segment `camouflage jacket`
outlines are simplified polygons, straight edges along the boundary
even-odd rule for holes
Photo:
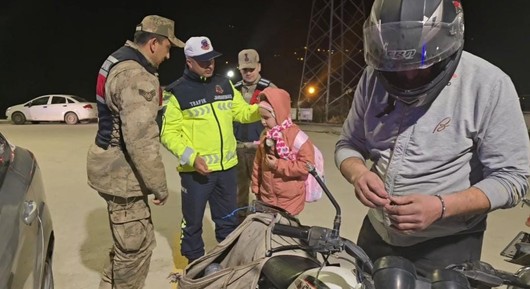
[[[158,78],[149,72],[137,62],[132,60],[127,60],[119,63],[112,67],[105,83],[105,101],[113,116],[112,125],[112,143],[119,145],[112,145],[105,149],[94,143],[89,149],[87,159],[88,184],[99,192],[122,197],[128,197],[139,196],[152,193],[159,199],[164,199],[168,193],[164,167],[160,153],[159,132],[156,120],[159,104],[161,98]]]

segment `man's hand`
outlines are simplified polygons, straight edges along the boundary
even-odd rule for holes
[[[207,175],[212,172],[210,171],[204,159],[197,154],[196,159],[195,157],[194,167],[197,172],[202,175]]]
[[[386,206],[390,203],[389,196],[384,187],[382,180],[374,173],[368,170],[358,176],[353,183],[355,191],[356,196],[362,204],[371,208],[382,207]]]
[[[340,166],[340,170],[345,179],[353,185],[355,194],[358,200],[364,205],[371,208],[382,207],[390,203],[389,196],[385,189],[384,184],[378,175],[368,169],[363,160],[355,157],[350,157],[342,162]]]
[[[442,209],[442,205],[438,197],[430,195],[414,194],[413,195],[401,196],[390,196],[391,203],[385,205],[384,210],[389,216],[392,226],[401,231],[407,232],[414,231],[420,231],[427,228],[441,217]]]
[[[158,199],[155,197],[156,198],[152,200],[152,203],[158,206],[161,206],[165,204],[167,200],[169,195],[168,195],[163,199]]]

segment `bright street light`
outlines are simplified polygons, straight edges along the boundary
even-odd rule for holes
[[[316,91],[316,88],[313,86],[309,86],[307,89],[308,94],[310,95],[314,95]]]
[[[226,74],[228,78],[230,78],[234,77],[234,71],[233,70],[229,70]]]

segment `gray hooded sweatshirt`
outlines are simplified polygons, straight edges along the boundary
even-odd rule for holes
[[[392,195],[425,194],[451,194],[473,186],[485,193],[491,204],[491,210],[514,207],[525,195],[528,188],[527,179],[530,173],[530,150],[528,134],[516,91],[510,78],[498,68],[484,60],[464,51],[457,68],[451,80],[432,101],[425,101],[410,105],[396,101],[394,110],[384,115],[379,115],[388,102],[388,95],[373,69],[367,67],[356,89],[352,107],[342,129],[341,135],[336,145],[335,160],[337,167],[347,158],[353,157],[374,162],[371,170],[383,180],[387,192]],[[387,243],[398,246],[408,246],[437,237],[485,230],[486,214],[457,216],[437,221],[423,231],[405,234],[391,227],[382,209],[369,209],[368,216],[375,229]]]

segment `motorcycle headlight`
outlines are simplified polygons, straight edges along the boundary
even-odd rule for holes
[[[386,256],[378,259],[374,264],[374,271],[373,275],[374,287],[377,289],[408,289],[415,288],[415,285],[417,277],[415,267],[413,263],[406,259],[398,256]]]

